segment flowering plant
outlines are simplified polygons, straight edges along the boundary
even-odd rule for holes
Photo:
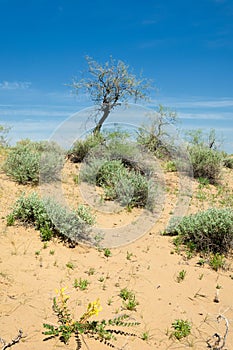
[[[123,330],[117,330],[112,327],[117,326],[121,326],[126,327],[138,325],[138,322],[126,322],[126,319],[130,319],[128,315],[122,315],[113,319],[98,321],[90,321],[91,316],[97,316],[102,309],[99,298],[95,301],[89,303],[85,312],[77,321],[72,318],[68,305],[69,295],[66,294],[66,287],[56,291],[57,295],[53,300],[53,310],[58,319],[58,325],[53,325],[45,323],[43,325],[46,330],[42,333],[50,337],[46,339],[53,337],[58,337],[63,343],[67,344],[71,336],[74,335],[77,342],[77,350],[80,350],[82,345],[81,339],[85,335],[101,342],[110,347],[115,348],[115,345],[112,344],[112,341],[116,340],[115,334],[135,336],[135,334],[122,331]],[[111,329],[107,328],[111,326]]]

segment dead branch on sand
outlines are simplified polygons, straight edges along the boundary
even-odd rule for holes
[[[3,345],[2,350],[4,350],[8,348],[9,348],[15,344],[19,342],[23,335],[23,331],[20,329],[17,336],[8,343],[2,338],[0,336],[0,343],[4,344]]]
[[[220,334],[216,333],[209,339],[207,341],[207,345],[209,349],[214,350],[219,350],[223,349],[226,343],[226,341],[229,329],[229,323],[228,319],[224,316],[222,315],[218,315],[217,320],[219,323],[222,318],[225,322],[225,333],[223,337]],[[210,343],[212,339],[215,339],[214,343],[212,346],[211,343]],[[223,343],[220,345],[221,341]]]

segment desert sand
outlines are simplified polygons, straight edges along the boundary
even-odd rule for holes
[[[23,226],[19,223],[13,226],[6,226],[6,217],[15,201],[22,192],[38,191],[37,187],[19,185],[0,172],[0,206],[1,210],[0,227],[1,245],[0,268],[0,317],[0,337],[9,341],[18,334],[20,328],[23,332],[23,338],[11,348],[17,350],[26,350],[77,349],[73,338],[67,346],[56,339],[44,341],[43,322],[57,323],[52,310],[52,302],[56,290],[65,286],[70,297],[69,302],[74,317],[79,317],[85,310],[88,303],[99,298],[103,309],[98,315],[98,319],[115,317],[126,312],[141,325],[126,329],[135,333],[138,337],[126,337],[118,336],[115,345],[120,349],[130,350],[153,349],[207,349],[207,342],[216,332],[223,336],[225,331],[225,320],[217,321],[217,315],[222,315],[229,321],[229,330],[224,349],[232,350],[233,338],[233,279],[232,258],[228,256],[225,269],[214,271],[206,264],[202,266],[198,265],[199,255],[188,259],[185,253],[177,254],[171,238],[160,234],[165,228],[173,212],[177,194],[177,173],[165,173],[166,189],[165,202],[160,214],[153,227],[133,242],[111,249],[112,256],[106,258],[102,250],[80,244],[73,249],[56,239],[45,243],[41,242],[39,232],[33,228]],[[192,213],[214,206],[227,206],[233,194],[233,170],[224,169],[221,180],[221,194],[218,188],[211,185],[201,191],[196,180],[192,180],[192,192],[186,213]],[[125,209],[114,214],[95,211],[97,226],[114,227],[126,226],[140,214],[140,209],[135,209],[129,212]],[[64,195],[71,206],[83,201],[73,178],[77,170],[75,164],[67,163],[63,183]],[[192,324],[191,335],[179,341],[169,336],[172,330],[172,322],[177,319],[189,320]],[[134,292],[138,303],[135,311],[129,311],[124,309],[119,293],[125,287]],[[100,350],[109,348],[106,345],[85,337],[82,348]],[[88,288],[83,291],[73,287],[76,277],[89,280]],[[186,271],[185,279],[178,284],[177,276],[182,269]],[[217,285],[219,289],[219,303],[214,302]],[[147,341],[142,340],[142,335],[147,331],[149,336]],[[93,274],[88,273],[92,269]]]

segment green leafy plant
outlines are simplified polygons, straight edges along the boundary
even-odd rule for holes
[[[131,310],[131,311],[136,310],[136,306],[139,304],[138,301],[137,301],[134,293],[126,288],[122,288],[119,295],[123,300],[123,304],[126,309]]]
[[[112,256],[112,253],[110,249],[109,248],[105,248],[104,251],[104,255],[105,257],[109,257]]]
[[[75,267],[73,262],[71,261],[70,261],[66,263],[66,267],[69,269],[73,270],[74,268]]]
[[[199,188],[206,186],[210,185],[209,184],[209,179],[207,178],[199,177],[198,179],[199,185],[200,183]]]
[[[30,224],[40,231],[42,241],[50,240],[54,236],[58,236],[67,241],[73,244],[77,243],[79,241],[89,241],[90,219],[88,215],[86,224],[85,217],[82,212],[82,216],[81,219],[76,211],[69,211],[58,203],[50,199],[41,199],[36,192],[33,192],[26,197],[24,194],[20,196],[14,205],[12,212],[7,217],[7,225],[13,225],[16,219],[24,224]]]
[[[80,278],[79,280],[77,279],[76,278],[74,282],[74,286],[77,290],[77,288],[81,290],[86,290],[88,286],[89,283],[91,283],[87,281],[89,280],[83,279]]]
[[[131,259],[133,255],[134,254],[127,251],[126,259],[128,260],[132,260]]]
[[[179,283],[184,280],[186,275],[186,271],[185,270],[181,270],[178,274],[176,280],[177,278],[177,282]]]
[[[175,162],[170,160],[171,161],[167,161],[164,166],[165,171],[170,172],[176,172],[177,170],[177,168]]]
[[[58,323],[57,325],[45,323],[43,325],[46,330],[42,333],[49,337],[46,339],[51,339],[51,337],[59,337],[60,341],[67,344],[72,335],[75,337],[77,344],[77,350],[81,350],[83,336],[90,337],[95,340],[103,343],[112,348],[117,348],[112,342],[116,341],[116,335],[129,336],[135,336],[135,334],[122,331],[113,327],[129,327],[138,325],[138,322],[128,322],[129,316],[127,315],[122,315],[113,319],[98,321],[97,320],[91,321],[90,317],[97,316],[102,309],[99,299],[88,304],[86,312],[83,313],[76,321],[72,316],[68,304],[69,297],[65,292],[66,288],[61,288],[57,293],[57,297],[54,297],[53,302],[53,310],[58,319]]]
[[[175,337],[178,341],[179,340],[183,338],[188,336],[191,332],[191,325],[189,321],[188,320],[176,319],[172,324],[172,328],[174,329],[171,334],[171,337]]]
[[[95,271],[95,268],[91,267],[90,267],[88,271],[86,272],[89,276],[94,275]]]
[[[221,268],[224,268],[225,264],[225,259],[224,255],[217,253],[216,254],[212,254],[209,259],[209,264],[212,269],[216,271],[217,271]]]

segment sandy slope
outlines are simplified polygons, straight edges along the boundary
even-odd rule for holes
[[[217,323],[216,316],[222,314],[228,319],[230,326],[225,349],[231,350],[233,342],[233,280],[230,276],[233,272],[229,261],[228,269],[215,272],[206,266],[202,267],[197,265],[198,257],[188,259],[181,255],[174,254],[174,247],[169,237],[163,237],[159,233],[165,227],[174,208],[177,182],[176,175],[171,173],[166,175],[167,188],[164,208],[154,227],[142,237],[131,244],[113,249],[111,257],[106,258],[101,250],[80,245],[72,249],[65,246],[56,240],[49,242],[47,246],[40,241],[39,233],[33,229],[20,226],[7,227],[5,217],[11,206],[22,191],[32,191],[30,187],[20,186],[9,180],[4,174],[0,174],[0,204],[1,212],[0,227],[1,245],[0,268],[0,296],[1,300],[0,311],[0,336],[8,341],[14,337],[21,327],[25,337],[12,348],[20,350],[75,349],[75,344],[73,339],[67,347],[56,340],[43,341],[43,322],[55,322],[51,307],[56,288],[67,286],[72,310],[77,317],[83,313],[88,302],[100,298],[103,311],[99,314],[99,318],[112,318],[125,312],[122,308],[122,301],[119,295],[120,290],[125,287],[134,291],[138,302],[137,310],[131,312],[132,318],[140,322],[140,325],[130,330],[139,334],[138,338],[118,337],[117,346],[122,349],[134,350],[149,349],[183,349],[188,347],[199,350],[207,348],[206,341],[216,332],[224,334],[224,321]],[[212,205],[219,205],[216,188],[210,186],[205,202],[198,195],[197,183],[193,181],[194,196],[188,210],[194,212]],[[114,215],[97,214],[97,225],[120,226],[133,220],[139,214],[137,210],[129,213],[125,211]],[[186,319],[192,321],[192,335],[180,342],[169,338],[168,334],[171,330],[171,323],[178,318]],[[65,196],[74,204],[81,197],[73,185],[73,175],[76,171],[73,165],[67,165],[66,176],[63,184]],[[233,187],[232,171],[226,169],[222,182],[229,185],[224,198],[231,196]],[[73,289],[74,278],[86,278],[90,283],[87,290],[81,291]],[[86,339],[82,349],[108,349],[105,345]],[[185,280],[178,284],[176,277],[181,270],[186,270]],[[220,303],[213,302],[217,285],[221,286],[219,293]],[[139,338],[145,331],[149,332],[150,339],[146,342]],[[89,276],[87,272],[94,267],[94,274]],[[67,263],[72,263],[73,269],[66,267]],[[127,260],[127,252],[133,255]]]

